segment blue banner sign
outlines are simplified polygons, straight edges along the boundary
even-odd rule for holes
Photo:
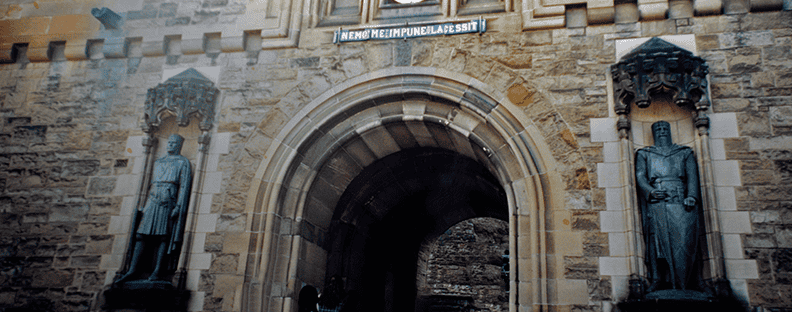
[[[482,33],[486,31],[486,19],[480,19],[467,22],[455,23],[448,23],[428,25],[412,26],[406,26],[386,28],[370,28],[355,30],[337,30],[334,34],[334,43],[374,40],[401,39],[430,36],[459,34],[472,33]]]

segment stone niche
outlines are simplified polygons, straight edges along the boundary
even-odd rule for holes
[[[139,253],[135,239],[128,240],[127,251],[122,256],[124,260],[110,287],[105,290],[103,307],[109,309],[175,311],[185,311],[192,292],[186,286],[186,271],[190,264],[190,255],[189,251],[191,245],[196,222],[193,216],[200,201],[205,158],[208,148],[210,132],[214,122],[216,100],[219,93],[213,82],[197,70],[190,68],[174,76],[148,91],[141,128],[146,134],[142,141],[145,148],[145,159],[136,197],[135,211],[130,221],[130,237],[134,237],[142,215],[140,211],[147,202],[147,198],[153,187],[153,160],[165,156],[170,135],[177,134],[184,138],[179,155],[184,156],[190,163],[192,186],[184,215],[179,223],[184,231],[168,233],[183,233],[181,240],[174,239],[177,248],[164,258],[167,268],[160,278],[147,279],[156,259],[156,251],[149,250],[141,253],[138,263],[131,259]],[[172,227],[170,231],[180,231]],[[127,276],[127,272],[137,272]]]
[[[743,309],[740,303],[735,300],[725,273],[723,252],[714,190],[712,186],[712,168],[709,143],[710,109],[707,80],[708,67],[704,60],[677,46],[658,38],[652,38],[621,58],[620,62],[611,67],[614,89],[614,109],[618,117],[617,126],[621,141],[624,161],[623,180],[628,181],[624,198],[632,198],[627,211],[627,241],[635,243],[627,249],[632,251],[629,257],[630,265],[629,297],[618,305],[622,311],[714,310],[728,311]],[[641,208],[634,168],[636,161],[635,152],[642,148],[654,145],[652,125],[660,120],[668,122],[673,143],[691,148],[696,158],[700,191],[700,203],[696,204],[700,226],[696,251],[698,255],[692,274],[703,281],[696,289],[664,289],[648,292],[649,276],[647,260],[650,255],[646,252],[644,215]]]

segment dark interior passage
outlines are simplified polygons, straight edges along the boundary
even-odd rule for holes
[[[417,148],[402,151],[378,160],[367,167],[350,183],[336,207],[328,239],[324,247],[329,252],[325,279],[335,276],[343,277],[345,289],[351,296],[356,311],[416,311],[416,278],[420,250],[459,222],[473,218],[488,217],[508,221],[507,199],[504,191],[494,176],[482,165],[476,161],[453,152],[434,148]]]

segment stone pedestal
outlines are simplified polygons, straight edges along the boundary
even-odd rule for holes
[[[745,309],[737,300],[730,298],[715,298],[703,292],[688,290],[675,290],[662,290],[649,293],[642,299],[633,299],[627,300],[618,304],[620,310],[626,312],[673,312],[714,311],[733,312],[744,311]]]
[[[108,289],[104,292],[105,302],[103,308],[109,310],[122,309],[129,310],[178,311],[186,311],[188,301],[190,296],[190,292],[186,290],[179,290],[174,287],[172,283],[165,281],[157,281],[140,280],[123,283],[122,285]]]

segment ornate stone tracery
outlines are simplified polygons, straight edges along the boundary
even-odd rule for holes
[[[175,115],[179,126],[188,126],[191,116],[196,115],[200,116],[199,128],[203,131],[209,131],[213,125],[214,111],[214,104],[219,91],[215,86],[213,82],[194,69],[190,68],[153,88],[149,88],[146,99],[143,130],[147,133],[160,126],[162,114],[167,111]]]
[[[618,127],[620,131],[629,129],[629,122],[622,122],[630,112],[630,107],[632,103],[641,108],[645,108],[650,105],[652,96],[659,93],[669,93],[673,96],[672,100],[675,104],[695,110],[696,114],[695,122],[696,126],[708,128],[709,122],[704,113],[711,106],[707,93],[707,81],[708,67],[703,59],[694,55],[690,52],[682,49],[661,39],[654,37],[623,57],[619,63],[612,65],[611,69],[614,85],[615,112],[620,116]]]

